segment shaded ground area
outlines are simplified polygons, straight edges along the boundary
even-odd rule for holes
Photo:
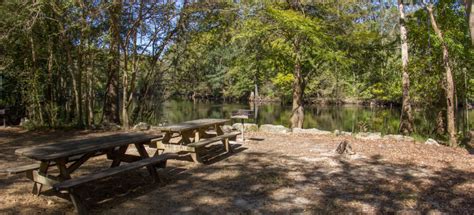
[[[163,176],[163,182],[151,185],[145,169],[84,186],[79,190],[93,212],[98,214],[149,213],[217,214],[230,213],[282,213],[355,212],[372,213],[405,212],[411,213],[444,212],[455,214],[474,214],[474,156],[469,154],[466,150],[408,142],[380,141],[360,141],[349,137],[284,135],[253,133],[248,136],[264,139],[260,141],[250,141],[244,144],[234,144],[235,154],[225,155],[220,145],[215,146],[210,160],[207,165],[195,165],[186,157],[181,160],[171,161],[166,169],[159,174]],[[30,194],[32,183],[22,176],[7,177],[2,175],[0,179],[0,213],[28,213],[32,212],[53,213],[73,212],[72,204],[50,191],[39,197]],[[15,149],[53,140],[57,138],[82,138],[106,134],[83,132],[52,132],[44,133],[26,132],[16,129],[0,130],[0,168],[29,162],[14,155]],[[349,156],[342,156],[333,152],[338,143],[345,139],[349,140],[356,154]],[[101,156],[86,165],[78,174],[105,167],[111,163]]]

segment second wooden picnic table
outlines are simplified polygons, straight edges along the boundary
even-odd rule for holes
[[[192,142],[198,142],[202,138],[217,136],[211,134],[205,133],[212,127],[216,131],[217,135],[222,135],[224,133],[221,127],[227,122],[231,121],[227,119],[200,119],[194,120],[159,127],[159,130],[164,133],[164,137],[162,142],[169,145],[170,141],[174,134],[178,134],[181,139],[178,142],[178,144],[182,145],[184,144],[188,144]]]
[[[159,130],[165,134],[161,142],[157,142],[151,147],[156,147],[161,152],[165,151],[170,152],[190,152],[193,159],[196,163],[201,163],[197,151],[202,149],[204,146],[214,142],[222,141],[226,147],[226,151],[230,152],[231,150],[228,139],[236,136],[234,133],[225,134],[221,126],[230,121],[229,119],[199,119],[159,127]],[[171,142],[172,138],[178,138],[178,142]],[[208,131],[212,128],[216,132],[213,134]]]

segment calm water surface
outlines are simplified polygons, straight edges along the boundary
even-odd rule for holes
[[[336,129],[346,131],[362,131],[381,132],[385,134],[397,133],[399,124],[400,108],[378,107],[373,108],[357,106],[307,106],[305,109],[305,116],[304,127],[331,131]],[[283,106],[277,103],[261,104],[256,106],[249,104],[227,103],[203,102],[194,103],[189,101],[184,101],[172,100],[162,104],[158,111],[158,116],[153,120],[152,124],[165,123],[173,123],[202,118],[230,118],[232,111],[239,109],[254,109],[257,113],[255,119],[248,120],[247,122],[261,124],[279,124],[289,127],[289,120],[291,113],[291,106]],[[433,135],[435,130],[436,112],[423,111],[419,111],[415,113],[416,133],[426,137]],[[467,125],[464,111],[460,111],[458,118],[458,128],[463,130]],[[474,111],[472,110],[468,112],[469,120],[469,128],[474,128],[474,121],[472,118]]]

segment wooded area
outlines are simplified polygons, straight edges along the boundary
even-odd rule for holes
[[[470,107],[474,98],[474,9],[472,0],[398,1],[387,0],[334,2],[330,1],[168,1],[84,1],[8,0],[0,3],[0,71],[0,108],[7,107],[16,120],[26,116],[33,127],[75,127],[84,128],[104,122],[121,124],[124,128],[152,117],[157,104],[171,97],[198,99],[273,101],[292,104],[291,124],[294,129],[303,127],[305,105],[321,102],[339,104],[351,101],[361,101],[369,103],[401,105],[400,133],[411,134],[416,128],[412,111],[437,110],[439,118],[433,120],[439,124],[438,133],[447,135],[451,146],[457,146],[464,133],[456,130],[455,114]]]

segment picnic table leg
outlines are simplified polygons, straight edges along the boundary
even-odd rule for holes
[[[232,148],[229,142],[229,138],[225,138],[223,141],[224,146],[227,153],[231,153],[232,152]]]
[[[194,162],[194,163],[198,164],[202,164],[203,162],[200,156],[201,155],[201,151],[199,149],[195,149],[195,151],[190,153],[191,157]]]
[[[217,124],[215,127],[215,129],[217,133],[217,135],[223,135],[224,134],[224,130],[223,132],[222,127],[224,124]]]
[[[226,152],[228,153],[232,152],[232,148],[229,142],[229,138],[225,138],[222,142],[224,146]],[[217,125],[216,126],[216,130],[218,135],[223,135],[224,133],[224,131],[223,131],[221,126],[223,126],[223,124],[219,124]]]
[[[111,152],[114,154],[113,163],[112,161],[111,167],[115,167],[120,165],[121,161],[121,158],[123,154],[125,154],[126,151],[128,147],[128,145],[124,145],[126,146],[120,146],[118,150],[116,151]]]
[[[181,144],[187,144],[191,143],[190,137],[191,138],[196,138],[195,133],[195,132],[191,130],[192,131],[185,131],[181,132],[181,135],[182,139],[178,142]],[[199,136],[198,137],[199,139]]]
[[[242,140],[245,144],[245,135],[244,137],[245,130],[245,126],[244,119],[241,119],[242,127],[241,133],[242,137]]]
[[[200,136],[202,136],[201,133],[201,132],[204,133],[202,130],[203,129],[199,129],[196,131],[194,131],[194,142],[198,142],[200,140]]]
[[[59,160],[55,160],[57,168],[58,168],[60,172],[60,176],[62,180],[66,180],[71,178],[70,173],[67,168],[66,165],[66,160],[64,159],[57,159]]]
[[[38,173],[46,176],[48,168],[49,168],[50,161],[42,161],[40,165],[40,168],[38,169]],[[40,195],[43,184],[36,182],[34,182],[33,189],[32,188],[32,193],[38,196]]]
[[[143,144],[136,143],[135,146],[140,155],[143,159],[148,158],[149,156]],[[147,167],[148,171],[155,181],[158,177],[156,170],[153,165],[149,165],[145,167]]]
[[[170,140],[172,136],[172,133],[170,132],[166,132],[162,140],[163,143],[169,143]]]
[[[68,192],[71,200],[77,213],[78,214],[80,215],[87,214],[87,208],[84,204],[83,202],[77,194],[74,189],[70,188]]]

